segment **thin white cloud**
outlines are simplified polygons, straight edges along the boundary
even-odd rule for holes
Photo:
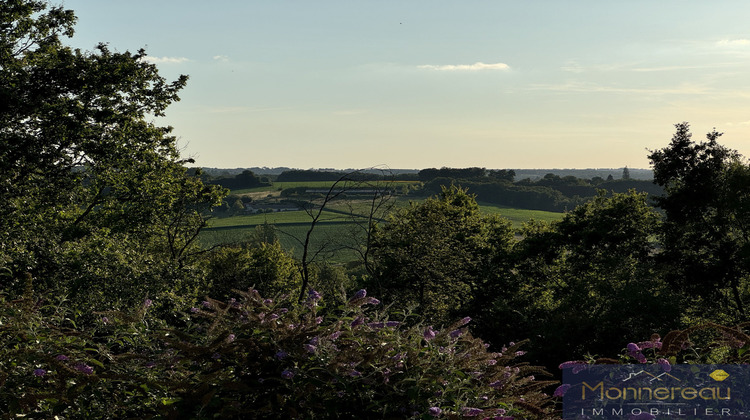
[[[587,70],[586,68],[582,66],[575,63],[571,63],[561,67],[561,70],[565,72],[576,73],[582,73]]]
[[[602,64],[588,65],[583,65],[575,61],[569,61],[564,65],[560,67],[561,71],[578,74],[586,72],[604,72],[619,71],[624,69],[629,65],[621,63]]]
[[[188,58],[182,57],[162,57],[146,56],[142,60],[155,64],[179,64],[190,61]]]
[[[445,65],[421,65],[417,68],[424,69],[442,71],[469,71],[492,70],[510,70],[510,66],[504,63],[487,63],[477,62],[473,64]]]
[[[632,71],[637,72],[653,72],[676,71],[690,70],[703,69],[713,69],[731,67],[733,63],[711,63],[713,64],[701,65],[684,65],[647,67],[643,67],[633,68]]]
[[[743,47],[750,46],[750,39],[723,39],[719,41],[715,44],[721,47]]]
[[[660,88],[639,88],[619,87],[602,85],[587,83],[571,82],[563,84],[535,84],[530,86],[530,90],[543,90],[557,92],[599,93],[639,94],[640,95],[703,95],[715,93],[715,91],[708,90],[701,86],[685,84],[676,87]]]
[[[668,66],[642,66],[628,63],[601,65],[583,66],[576,63],[570,63],[560,67],[560,71],[579,74],[586,72],[662,72],[709,69],[729,68],[736,65],[735,63],[725,62],[712,62],[707,64],[674,65]]]
[[[252,113],[273,111],[289,109],[285,107],[257,107],[235,106],[227,106],[225,107],[212,107],[207,109],[207,113],[222,114],[233,114]]]
[[[225,62],[229,61],[229,57],[224,55],[216,55],[212,57],[214,60],[219,61]]]
[[[368,111],[361,109],[352,109],[348,110],[344,110],[334,111],[333,112],[334,115],[345,116],[354,115],[358,115],[366,113]]]

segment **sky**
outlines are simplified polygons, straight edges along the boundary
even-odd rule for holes
[[[198,0],[65,0],[57,3],[77,12],[76,34],[67,44],[89,51],[102,41],[117,51],[144,49],[169,81],[185,73],[190,79],[180,98],[156,124],[173,126],[184,157],[194,157],[198,166],[223,167],[366,168],[376,166],[417,169],[434,167],[541,168],[649,168],[648,151],[668,146],[676,123],[688,121],[697,141],[714,128],[725,133],[719,142],[750,157],[750,1],[738,1],[490,0]]]

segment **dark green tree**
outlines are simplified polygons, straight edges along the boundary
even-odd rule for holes
[[[187,82],[185,75],[170,83],[158,74],[157,68],[145,60],[146,52],[112,52],[106,44],[100,44],[90,53],[64,46],[61,38],[71,36],[76,18],[72,11],[50,6],[44,1],[10,0],[3,2],[0,12],[0,260],[18,276],[27,270],[51,287],[74,286],[73,290],[88,291],[106,278],[120,283],[114,289],[145,282],[150,285],[144,293],[154,293],[154,269],[163,275],[160,279],[178,278],[193,253],[197,233],[205,224],[205,213],[223,194],[220,188],[206,187],[201,183],[199,174],[188,175],[178,152],[170,127],[161,127],[150,121],[163,115],[167,106],[178,99],[177,93]],[[95,266],[84,257],[97,254],[110,256],[107,264]]]
[[[371,289],[377,289],[377,293],[400,306],[418,305],[419,311],[433,322],[443,322],[456,315],[466,315],[470,307],[474,306],[474,299],[487,291],[489,282],[503,278],[502,256],[508,252],[513,242],[513,231],[509,221],[495,216],[488,216],[481,214],[475,198],[456,186],[445,188],[441,195],[411,206],[392,217],[389,222],[376,230],[372,243],[372,251],[374,270]]]
[[[229,298],[235,295],[234,290],[247,290],[252,287],[269,297],[275,297],[281,294],[297,294],[301,281],[298,266],[293,257],[284,251],[278,241],[270,243],[261,243],[219,247],[208,253],[206,260],[209,272],[207,276],[210,282],[210,290],[213,297]]]
[[[516,248],[518,255],[517,272],[521,283],[528,286],[518,298],[522,306],[517,308],[523,316],[517,320],[523,329],[528,331],[530,337],[540,337],[537,344],[531,343],[540,356],[554,354],[558,358],[572,357],[576,354],[604,352],[609,347],[627,342],[631,336],[648,336],[655,331],[676,328],[679,324],[679,303],[660,276],[653,256],[657,246],[654,239],[659,223],[659,216],[647,203],[646,194],[633,192],[608,196],[602,191],[593,201],[577,207],[556,224],[547,226],[533,224],[525,230],[523,239]],[[552,365],[555,360],[546,360]]]
[[[747,316],[744,306],[747,299],[750,268],[750,180],[748,167],[739,154],[717,143],[722,133],[714,131],[707,134],[707,142],[693,142],[688,123],[676,124],[676,132],[667,148],[650,152],[649,156],[654,169],[654,182],[665,189],[664,195],[656,198],[657,205],[664,211],[665,219],[660,235],[664,247],[660,256],[670,282],[686,292],[687,297],[700,316],[728,316],[731,321],[745,321]]]

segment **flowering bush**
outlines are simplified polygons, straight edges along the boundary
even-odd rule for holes
[[[34,301],[29,296],[10,302],[0,294],[0,339],[3,344],[0,348],[0,416],[7,418],[24,415],[36,418],[113,418],[136,417],[156,412],[160,402],[168,396],[166,387],[159,384],[160,379],[148,374],[147,363],[153,355],[164,349],[150,334],[147,318],[148,301],[132,312],[124,322],[113,316],[103,317],[99,325],[91,325],[84,329],[80,324],[82,316],[66,307],[67,303],[64,299],[53,302]]]
[[[272,418],[368,418],[374,416],[389,418],[443,418],[516,416],[520,418],[543,418],[551,415],[551,398],[540,391],[552,382],[535,380],[534,374],[543,374],[542,369],[516,362],[521,343],[510,345],[500,353],[488,352],[485,344],[468,333],[466,326],[471,319],[465,318],[441,330],[421,324],[406,326],[408,319],[395,320],[376,307],[380,303],[360,289],[348,302],[321,315],[318,306],[320,295],[311,289],[305,304],[294,307],[287,299],[265,300],[254,290],[250,290],[238,301],[222,302],[209,299],[196,313],[197,319],[193,331],[206,331],[201,335],[175,336],[169,343],[186,357],[177,363],[187,370],[199,361],[212,365],[196,370],[195,383],[174,386],[180,401],[172,406],[173,413],[211,413],[223,416],[248,416]]]
[[[166,328],[153,314],[158,301],[147,300],[129,312],[98,313],[95,325],[78,325],[79,315],[65,308],[64,300],[50,305],[29,297],[9,302],[0,295],[0,338],[6,343],[0,350],[0,412],[5,418],[20,415],[44,418],[164,417],[169,418],[412,418],[551,418],[553,399],[541,391],[552,383],[535,379],[543,370],[517,361],[522,343],[511,344],[499,353],[489,352],[486,345],[467,331],[468,317],[442,329],[422,325],[408,313],[397,319],[379,307],[379,301],[362,290],[340,306],[321,311],[321,295],[312,289],[303,305],[283,297],[266,299],[253,289],[225,302],[208,298],[186,311],[184,328]]]

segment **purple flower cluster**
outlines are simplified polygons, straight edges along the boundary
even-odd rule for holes
[[[423,339],[424,337],[425,341],[429,341],[435,338],[436,334],[437,333],[433,330],[432,326],[428,326],[425,330],[423,334]]]
[[[455,339],[460,337],[461,336],[465,333],[464,329],[457,329],[449,333],[450,337]]]
[[[471,321],[471,318],[467,316],[467,317],[462,318],[458,323],[457,327],[463,326],[467,324]]]
[[[321,299],[322,297],[322,295],[318,292],[311,288],[310,288],[308,292],[308,300],[313,301],[317,301]]]
[[[275,357],[279,360],[282,360],[288,356],[288,353],[282,350],[280,350],[275,353]]]
[[[647,362],[646,358],[641,351],[642,349],[638,344],[632,343],[628,343],[627,348],[627,354],[631,357],[636,359],[640,363],[645,363]]]
[[[660,358],[657,360],[657,363],[661,366],[663,371],[668,372],[672,371],[671,370],[671,365],[668,359]]]
[[[308,297],[305,303],[305,306],[311,309],[317,306],[318,305],[318,301],[322,298],[321,294],[315,290],[311,288],[309,288],[308,293]]]
[[[562,370],[568,368],[572,368],[572,374],[576,374],[585,369],[588,365],[589,364],[583,361],[567,361],[560,364],[559,367]]]
[[[466,417],[474,417],[484,413],[484,410],[479,408],[468,407],[464,407],[461,411],[463,416]]]
[[[365,289],[361,289],[355,293],[351,300],[353,300],[362,299],[366,297],[367,293]]]
[[[77,370],[87,375],[91,375],[94,371],[93,367],[87,365],[83,363],[78,363],[73,367]]]
[[[567,391],[571,388],[571,384],[562,384],[556,388],[553,394],[554,397],[563,397]]]

